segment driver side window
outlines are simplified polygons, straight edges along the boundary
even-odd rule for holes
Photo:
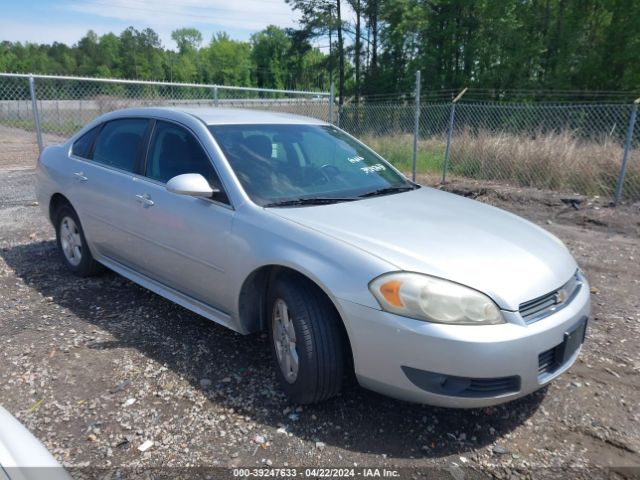
[[[169,122],[157,121],[152,136],[146,163],[145,176],[163,183],[167,183],[172,178],[178,175],[189,173],[199,173],[208,181],[212,188],[218,188],[221,192],[215,200],[228,203],[220,181],[206,153],[193,135],[185,129]]]

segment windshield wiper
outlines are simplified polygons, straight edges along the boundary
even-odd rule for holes
[[[351,201],[358,200],[360,197],[313,197],[309,198],[299,198],[280,201],[269,203],[262,206],[266,208],[273,207],[280,207],[304,205],[323,205],[335,203]]]
[[[417,185],[407,185],[403,186],[388,187],[382,188],[360,195],[361,198],[377,196],[385,195],[394,193],[398,193],[413,190],[419,188]]]

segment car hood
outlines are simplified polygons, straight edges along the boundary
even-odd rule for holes
[[[559,239],[534,224],[508,212],[473,200],[431,188],[425,187],[408,192],[322,206],[269,209],[272,213],[350,244],[395,265],[398,270],[419,272],[454,281],[487,294],[504,310],[517,310],[520,304],[546,294],[563,285],[577,269],[576,262]]]

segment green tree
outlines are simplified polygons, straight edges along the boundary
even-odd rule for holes
[[[120,43],[120,38],[111,32],[100,37],[98,43],[99,49],[98,58],[99,68],[100,72],[96,72],[100,77],[103,74],[110,77],[121,77],[119,53]]]
[[[89,30],[85,36],[77,43],[76,54],[78,69],[78,73],[83,76],[89,76],[94,74],[99,62],[99,55],[98,36],[93,30]]]
[[[206,72],[206,78],[208,82],[223,85],[251,86],[251,75],[253,68],[251,60],[251,48],[249,43],[232,40],[225,32],[221,32],[214,35],[204,54],[207,61]]]
[[[291,82],[290,88],[303,90],[328,89],[331,80],[330,75],[330,58],[317,48],[312,47],[305,32],[300,30],[287,29],[286,33],[289,39],[290,46],[286,56],[287,60],[287,68]]]
[[[355,70],[355,92],[356,104],[359,100],[361,89],[361,71],[362,49],[362,25],[361,21],[365,11],[365,5],[364,0],[348,0],[349,3],[356,17],[355,23],[353,51],[353,55]]]
[[[329,36],[330,49],[332,46],[333,33],[337,33],[338,77],[339,75],[338,88],[339,104],[342,105],[344,101],[345,91],[345,51],[343,37],[342,4],[341,0],[285,0],[295,10],[299,11],[302,15],[300,22],[302,29],[311,37],[315,37],[327,35]],[[330,73],[333,74],[333,62],[330,58]]]
[[[200,31],[194,28],[188,28],[184,27],[173,31],[171,35],[172,39],[176,42],[180,54],[184,54],[188,52],[195,52],[200,48],[203,39]]]
[[[288,79],[291,80],[291,71],[289,67],[292,59],[288,57],[292,45],[290,39],[284,30],[274,26],[268,26],[266,29],[251,36],[251,57],[255,66],[256,85],[260,87],[284,89]]]

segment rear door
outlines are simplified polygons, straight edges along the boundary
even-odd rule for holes
[[[138,207],[140,220],[135,227],[136,235],[144,240],[144,270],[149,276],[178,291],[225,312],[230,310],[232,301],[228,296],[228,282],[225,278],[231,262],[233,247],[230,235],[234,213],[211,160],[193,133],[183,126],[172,122],[157,121],[151,135],[146,163],[145,174],[134,181],[136,195],[145,199]],[[207,179],[212,187],[219,189],[220,193],[209,199],[192,197],[168,192],[165,187],[166,182],[175,176],[186,173],[199,173]]]
[[[84,229],[93,251],[99,256],[106,256],[129,265],[134,264],[138,255],[139,242],[132,233],[133,227],[140,219],[139,204],[136,200],[133,181],[134,175],[141,168],[150,122],[147,118],[127,118],[109,121],[103,124],[92,133],[94,138],[81,138],[73,145],[71,154],[73,185],[68,193],[70,200],[80,217]]]

